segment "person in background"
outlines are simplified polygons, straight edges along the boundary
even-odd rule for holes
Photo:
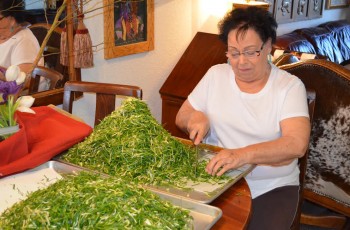
[[[271,64],[268,58],[276,38],[277,23],[268,11],[255,7],[250,7],[245,9],[235,9],[228,13],[219,23],[219,37],[227,46],[227,53],[228,63],[216,65],[210,68],[182,105],[176,117],[176,123],[178,127],[189,134],[189,138],[197,145],[202,141],[208,144],[219,146],[224,148],[208,162],[206,170],[209,174],[219,176],[231,169],[237,168],[247,164],[256,164],[255,169],[245,177],[252,194],[252,213],[248,229],[271,230],[276,229],[280,230],[289,229],[293,221],[297,206],[299,187],[299,170],[297,162],[299,158],[303,156],[308,147],[310,132],[310,124],[308,111],[306,89],[301,80]]]
[[[1,0],[0,3],[0,65],[3,69],[15,64],[20,68],[22,72],[29,73],[32,67],[32,65],[40,49],[39,43],[34,35],[28,27],[28,23],[25,22],[25,18],[24,1],[20,0]],[[40,88],[43,89],[47,88],[46,84],[41,79]],[[0,71],[0,80],[5,81],[3,71]],[[38,64],[43,65],[43,59]]]

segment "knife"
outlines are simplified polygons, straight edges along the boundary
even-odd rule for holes
[[[199,160],[199,144],[195,145],[195,161],[196,159],[195,166],[195,176],[197,177],[198,172],[197,174],[197,172]],[[198,133],[199,132],[197,132],[194,139],[192,140],[195,141],[196,137],[197,139]]]
[[[199,150],[198,145],[195,145],[195,156],[196,154],[195,158],[196,157],[195,161],[196,159],[195,166],[195,175],[197,178],[197,172],[199,157]]]

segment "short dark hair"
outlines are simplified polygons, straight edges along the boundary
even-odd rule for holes
[[[22,0],[0,0],[0,13],[5,17],[9,17],[9,16],[13,17],[16,21],[18,23],[23,23],[25,20],[25,16],[24,1]]]
[[[252,7],[234,9],[226,14],[224,18],[220,21],[218,25],[219,31],[219,37],[226,45],[228,42],[228,35],[231,30],[239,29],[238,30],[237,36],[242,36],[246,33],[248,29],[253,29],[259,36],[264,43],[270,38],[273,45],[275,43],[276,39],[277,22],[273,17],[270,12],[262,8],[251,6]]]

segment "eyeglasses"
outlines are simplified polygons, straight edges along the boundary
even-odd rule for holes
[[[231,51],[233,52],[228,51],[227,50],[226,55],[232,58],[232,59],[236,59],[241,55],[243,55],[245,58],[252,59],[258,56],[260,56],[260,52],[261,53],[265,43],[263,43],[260,49],[261,50],[247,50],[242,52],[236,51]]]

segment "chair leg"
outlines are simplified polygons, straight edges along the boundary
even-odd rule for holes
[[[344,228],[346,221],[346,217],[344,216],[316,216],[302,213],[301,216],[300,223],[302,224],[314,226],[329,228],[342,230]]]

